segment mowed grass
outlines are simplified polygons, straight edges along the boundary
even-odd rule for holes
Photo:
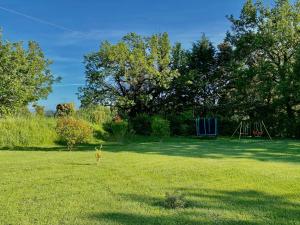
[[[230,139],[203,140],[183,138],[172,138],[162,143],[141,139],[129,144],[104,143],[103,158],[97,167],[92,145],[82,146],[72,152],[65,151],[63,147],[21,148],[9,151],[0,150],[0,224],[49,224],[53,225],[72,224],[138,225],[209,224],[300,224],[300,141],[266,141],[250,143],[228,140]],[[166,192],[179,192],[185,195],[188,202],[187,208],[174,210],[164,208],[162,203]]]

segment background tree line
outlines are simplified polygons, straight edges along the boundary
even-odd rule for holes
[[[85,55],[86,85],[79,90],[79,98],[83,108],[89,108],[98,105],[110,106],[123,118],[128,119],[138,132],[145,134],[145,127],[150,126],[150,116],[159,115],[170,121],[173,134],[194,134],[194,116],[215,116],[221,118],[221,134],[230,134],[238,121],[243,119],[264,120],[273,135],[286,136],[300,136],[300,18],[300,1],[276,0],[272,8],[267,7],[260,1],[247,0],[244,5],[238,18],[227,16],[231,23],[231,27],[222,43],[215,45],[203,34],[200,40],[194,42],[190,49],[184,49],[180,43],[171,44],[167,33],[155,34],[149,37],[143,37],[134,33],[130,33],[125,36],[117,44],[112,44],[106,41],[101,44],[99,51]],[[23,48],[23,43],[11,43],[0,38],[0,116],[12,114],[28,105],[48,96],[51,91],[52,85],[57,80],[52,74],[49,68],[51,61],[46,58],[37,43],[29,42],[27,47]]]
[[[183,121],[198,115],[207,116],[211,115],[220,117],[225,124],[247,118],[255,120],[263,120],[268,124],[273,135],[300,136],[300,122],[299,116],[300,104],[300,2],[291,3],[287,0],[276,0],[273,8],[265,7],[262,1],[247,0],[244,5],[238,18],[227,16],[231,23],[231,28],[223,42],[216,46],[204,35],[189,50],[183,49],[180,43],[171,46],[167,33],[143,37],[133,33],[127,34],[117,45],[106,42],[102,43],[99,51],[90,54],[85,57],[86,73],[86,86],[80,89],[79,97],[83,107],[95,104],[102,104],[115,107],[122,116],[132,119],[142,114],[153,115],[157,114],[173,118]]]

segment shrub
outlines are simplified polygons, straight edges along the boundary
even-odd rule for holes
[[[87,122],[70,117],[63,117],[59,119],[58,119],[57,123],[56,130],[61,139],[61,140],[66,142],[69,150],[71,150],[72,149],[74,145],[85,142],[86,141],[90,138],[92,137],[92,129],[90,125]]]
[[[112,121],[111,127],[112,133],[114,138],[119,141],[123,141],[124,137],[125,137],[128,131],[128,122],[126,121],[114,121],[113,123]]]
[[[171,133],[175,135],[191,135],[195,134],[195,123],[193,113],[193,111],[190,110],[177,114],[174,113],[169,115],[168,118],[170,122],[170,125]]]
[[[29,117],[8,117],[0,119],[0,146],[5,147],[11,147],[22,146],[24,147],[29,146],[54,145],[58,138],[56,133],[55,128],[56,122],[54,118],[50,118],[38,117],[31,116]]]
[[[45,107],[43,106],[38,105],[34,104],[33,107],[35,109],[35,113],[37,116],[41,116],[41,117],[45,115]]]
[[[118,141],[123,141],[124,137],[128,134],[128,122],[123,120],[122,119],[118,117],[113,121],[106,123],[103,126],[104,130],[110,134],[111,134],[112,137]]]
[[[182,208],[186,207],[187,204],[185,199],[183,195],[179,193],[166,193],[165,199],[164,202],[164,206],[169,209],[173,209]]]
[[[148,114],[144,113],[140,114],[137,115],[137,116],[130,120],[130,124],[133,129],[137,134],[144,135],[150,135],[151,133],[151,118]]]
[[[162,139],[162,138],[170,136],[170,125],[169,121],[157,116],[156,116],[152,118],[151,125],[152,135],[158,137]]]
[[[58,104],[56,107],[56,116],[60,117],[63,116],[70,116],[74,114],[75,112],[75,107],[74,103],[64,103],[62,104]]]

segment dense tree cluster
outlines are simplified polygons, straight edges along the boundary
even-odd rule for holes
[[[265,7],[262,1],[247,0],[238,18],[227,16],[233,25],[223,42],[216,47],[205,35],[188,50],[183,49],[179,42],[171,48],[167,33],[144,38],[132,33],[124,37],[122,41],[114,45],[106,42],[101,45],[100,50],[85,57],[87,85],[80,90],[80,98],[83,106],[95,104],[104,104],[116,107],[119,112],[130,117],[134,117],[143,113],[149,114],[174,115],[190,111],[198,115],[207,116],[211,115],[218,116],[227,121],[246,118],[258,120],[263,119],[268,123],[273,134],[292,136],[299,135],[300,125],[299,113],[300,109],[300,4],[298,0],[291,4],[288,0],[277,0],[272,8]]]

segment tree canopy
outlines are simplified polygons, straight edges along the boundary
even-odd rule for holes
[[[169,39],[166,33],[144,37],[138,35],[134,33],[129,33],[118,43],[114,45],[107,42],[102,43],[99,51],[88,55],[85,58],[87,86],[81,89],[79,97],[83,106],[94,104],[98,104],[111,105],[115,106],[131,115],[135,115],[142,111],[150,113],[154,112],[161,107],[165,93],[171,82],[178,74],[177,70],[172,70],[170,63],[170,59],[171,47]]]
[[[37,43],[30,41],[26,49],[23,47],[23,43],[19,42],[15,43],[4,41],[0,37],[0,115],[11,113],[15,112],[18,109],[28,105],[30,103],[38,101],[39,99],[47,97],[51,91],[52,84],[56,80],[50,71],[49,66],[51,62],[46,59],[42,51]]]
[[[271,132],[280,135],[295,136],[300,128],[300,91],[300,1],[276,0],[272,7],[268,7],[260,0],[255,1],[247,0],[242,9],[239,17],[227,16],[232,25],[223,42],[217,45],[213,43],[204,35],[199,40],[194,42],[191,49],[184,49],[180,43],[176,43],[171,47],[167,34],[157,34],[150,37],[142,37],[133,33],[127,34],[118,44],[102,43],[100,50],[85,56],[87,85],[80,90],[80,98],[83,106],[91,104],[107,104],[116,107],[118,111],[132,117],[141,113],[169,115],[178,114],[193,110],[194,115],[211,116],[218,116],[227,121],[236,121],[241,119],[264,120],[269,124]]]
[[[290,124],[284,128],[294,132],[295,130],[296,114],[300,112],[296,110],[296,106],[300,104],[299,93],[299,79],[300,75],[295,68],[295,63],[297,60],[297,54],[300,44],[300,2],[296,1],[293,5],[287,0],[276,0],[274,8],[269,8],[264,6],[262,1],[255,2],[247,0],[241,12],[240,17],[236,19],[232,16],[228,17],[232,23],[232,30],[228,35],[228,39],[235,48],[235,57],[239,62],[240,65],[235,72],[235,94],[240,110],[246,111],[249,116],[261,118],[268,116],[270,121],[271,120],[281,123]]]

